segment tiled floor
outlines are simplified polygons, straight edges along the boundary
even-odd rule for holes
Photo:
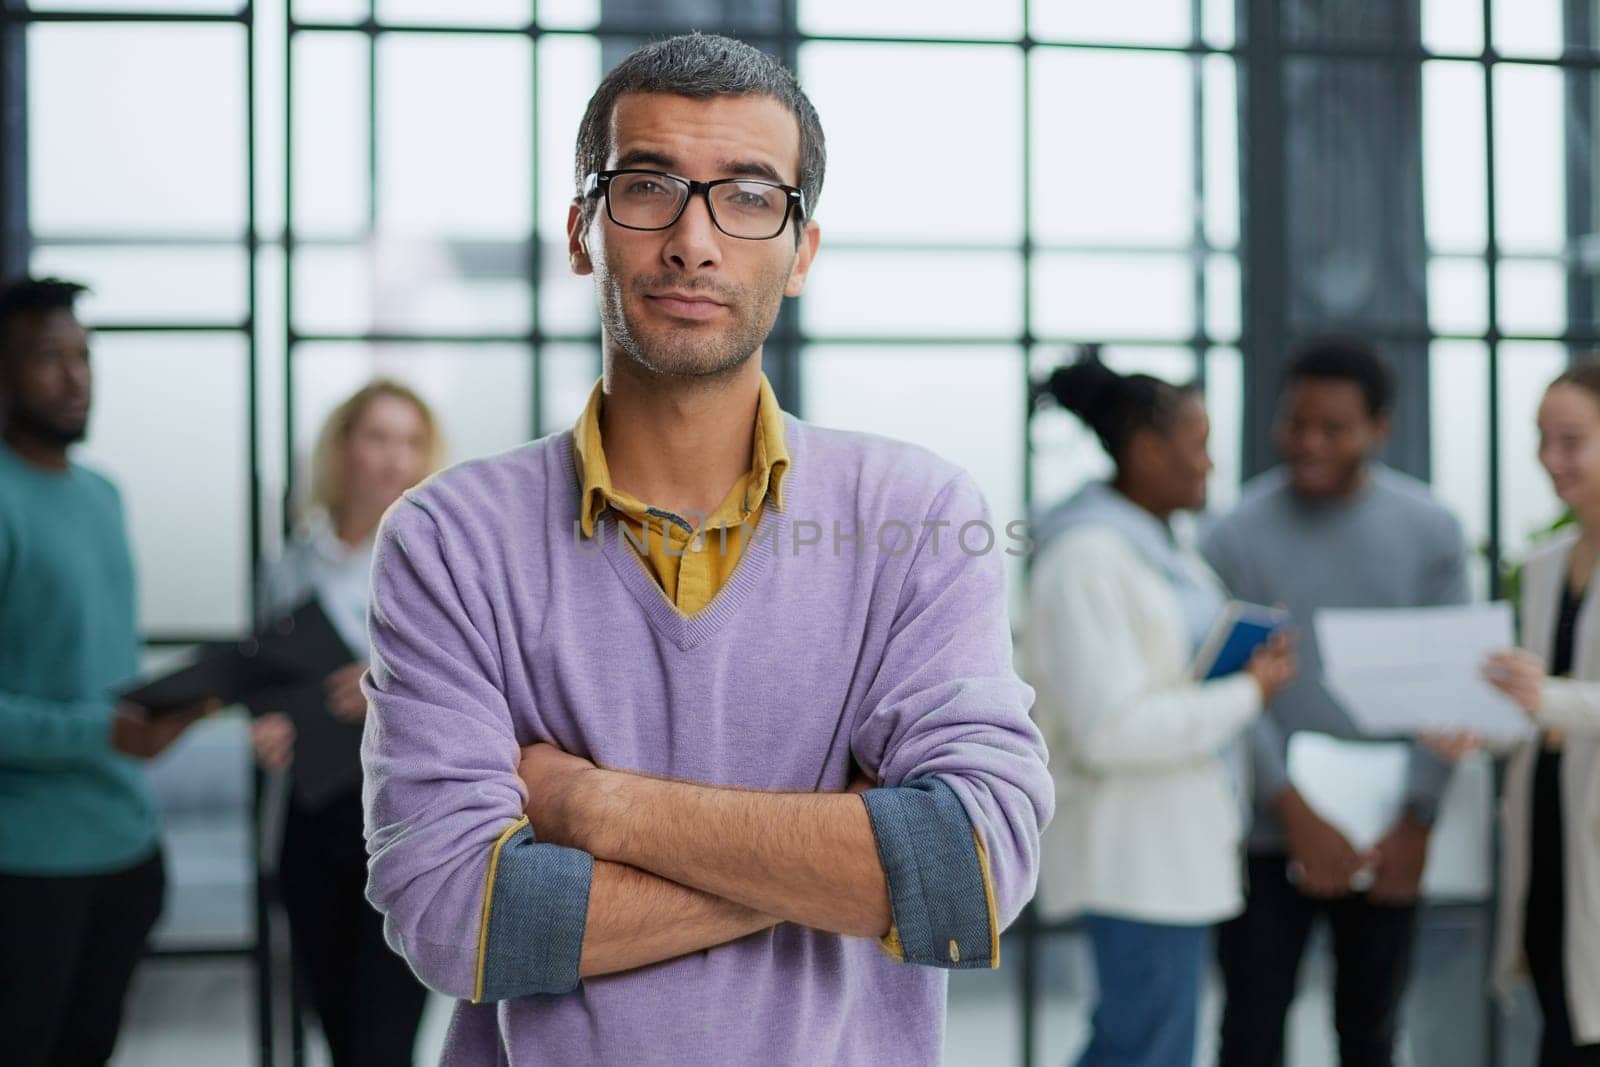
[[[116,1067],[243,1067],[253,1064],[253,988],[246,965],[232,961],[155,961],[144,966],[135,984]],[[983,1066],[1017,1064],[1019,1049],[1019,1023],[1015,973],[959,973],[952,976],[946,1044],[946,1064]],[[1070,944],[1053,954],[1040,1024],[1040,1064],[1064,1065],[1084,1040],[1093,983],[1080,950]],[[1326,1010],[1317,1000],[1319,982],[1311,975],[1308,991],[1293,1016],[1293,1050],[1295,1067],[1320,1067],[1331,1062]],[[418,1064],[436,1063],[450,1005],[440,997],[429,1005],[418,1047]],[[1206,1006],[1205,1034],[1213,1031],[1217,997],[1213,992]],[[322,1067],[327,1061],[312,1034],[309,1062]],[[1210,1062],[1210,1049],[1203,1049],[1202,1062]]]
[[[165,961],[146,964],[137,980],[115,1067],[253,1067],[252,986],[246,964],[227,961]],[[1020,1035],[1014,972],[960,972],[952,975],[945,1061],[954,1067],[1018,1064]],[[1059,939],[1046,953],[1042,965],[1043,996],[1037,1063],[1057,1067],[1067,1063],[1084,1039],[1093,986],[1085,955],[1074,938]],[[1474,1030],[1482,1018],[1483,1003],[1470,998],[1456,1011],[1429,1009],[1427,1003],[1448,990],[1427,987],[1438,980],[1449,962],[1431,950],[1425,937],[1411,1016],[1411,1036],[1400,1063],[1420,1066],[1470,1064],[1441,1042],[1443,1035]],[[1335,1061],[1326,995],[1328,971],[1325,961],[1313,959],[1306,968],[1303,993],[1291,1016],[1289,1062],[1295,1067],[1331,1067]],[[429,1004],[416,1063],[435,1064],[450,1006],[441,998]],[[1200,1063],[1211,1063],[1218,998],[1215,987],[1208,993]],[[1526,1050],[1529,1034],[1525,1023],[1510,1028],[1507,1043]],[[308,1063],[323,1067],[328,1062],[311,1036]],[[1526,1063],[1524,1054],[1507,1058],[1507,1067]]]
[[[253,992],[247,968],[237,962],[155,962],[143,968],[132,996],[115,1067],[253,1067]],[[983,1065],[1016,1063],[1016,1002],[1010,994],[1008,975],[959,975],[952,985],[946,1052],[946,1063]],[[451,1005],[442,997],[429,1001],[415,1063],[436,1064]],[[1081,1014],[1068,1008],[1051,1032],[1052,1043],[1075,1044],[1082,1025]],[[308,1065],[326,1067],[328,1060],[312,1034],[308,1036]],[[1062,1062],[1064,1050],[1049,1062]]]

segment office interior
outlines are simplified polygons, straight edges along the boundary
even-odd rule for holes
[[[646,39],[689,29],[730,33],[791,63],[821,114],[829,149],[821,254],[804,297],[788,303],[764,352],[765,369],[784,408],[813,422],[914,440],[972,471],[997,516],[1020,516],[1110,469],[1091,434],[1060,410],[1030,411],[1030,383],[1088,343],[1115,369],[1201,383],[1213,426],[1212,508],[1226,510],[1248,478],[1273,464],[1272,421],[1284,358],[1298,339],[1331,329],[1372,340],[1398,370],[1400,400],[1386,462],[1426,480],[1465,525],[1476,597],[1489,600],[1561,510],[1536,459],[1535,411],[1544,387],[1570,359],[1597,348],[1599,13],[1589,0],[986,0],[39,0],[0,0],[0,273],[70,276],[93,286],[79,308],[94,332],[97,408],[79,458],[114,477],[127,505],[149,666],[248,628],[259,567],[290,531],[318,425],[339,400],[377,374],[404,380],[436,407],[453,461],[489,454],[572,425],[600,371],[599,324],[588,281],[568,272],[565,232],[577,119],[602,72]],[[117,1065],[326,1063],[314,1028],[295,1011],[282,922],[261,874],[260,775],[241,713],[204,721],[153,766],[169,869],[167,911],[133,987]],[[1538,1016],[1529,999],[1505,1006],[1489,994],[1496,770],[1485,756],[1468,757],[1450,791],[1450,830],[1435,845],[1401,1055],[1417,1066],[1532,1064]],[[1005,936],[1003,968],[952,976],[945,1053],[950,1064],[1066,1063],[1087,1033],[1094,974],[1078,932],[1028,914]],[[1335,1064],[1325,944],[1308,959],[1290,1027],[1290,1063]],[[436,1060],[449,1005],[430,1002],[416,1062]],[[1216,988],[1206,996],[1201,1059],[1215,1055]],[[1024,562],[1007,561],[1014,618],[1024,595]]]

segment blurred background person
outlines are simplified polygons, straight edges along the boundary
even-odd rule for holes
[[[1290,781],[1286,753],[1290,734],[1305,729],[1354,740],[1361,734],[1322,685],[1316,641],[1306,638],[1302,674],[1271,703],[1250,737],[1256,811],[1249,841],[1247,908],[1221,929],[1218,944],[1226,991],[1220,1060],[1224,1067],[1275,1067],[1283,1062],[1286,1014],[1294,996],[1302,953],[1315,921],[1325,914],[1332,926],[1335,969],[1334,1013],[1341,1063],[1371,1067],[1392,1062],[1415,937],[1418,899],[1431,828],[1448,776],[1448,767],[1423,744],[1413,747],[1402,815],[1369,855],[1358,852],[1342,833],[1306,802]],[[1304,632],[1319,608],[1411,607],[1465,603],[1469,595],[1462,527],[1421,482],[1383,466],[1376,456],[1390,433],[1394,387],[1390,370],[1366,341],[1330,337],[1310,342],[1297,353],[1285,376],[1275,435],[1283,463],[1247,485],[1237,508],[1209,530],[1202,544],[1206,557],[1235,595],[1258,604],[1284,605]],[[1364,872],[1371,885],[1358,893],[1352,886]]]
[[[1203,509],[1207,494],[1209,421],[1199,392],[1143,375],[1122,377],[1090,354],[1054,371],[1040,392],[1088,424],[1116,465],[1111,484],[1091,483],[1034,524],[1038,551],[1032,573],[1022,660],[1037,694],[1035,713],[1049,744],[1059,815],[1045,834],[1040,905],[1048,918],[1081,917],[1091,944],[1100,989],[1089,1043],[1079,1059],[1080,1067],[1171,1067],[1194,1062],[1198,1006],[1209,954],[1211,925],[1240,911],[1241,801],[1223,752],[1295,673],[1291,640],[1282,636],[1257,652],[1241,675],[1195,682],[1191,663],[1228,599],[1222,584],[1171,525],[1175,513]]]
[[[360,685],[367,658],[366,620],[374,536],[384,512],[406,491],[442,466],[444,446],[435,416],[418,394],[399,382],[380,378],[340,403],[324,423],[313,455],[309,514],[279,557],[265,568],[261,599],[264,620],[284,615],[314,596],[356,658],[326,679],[326,713],[348,723],[362,723],[368,709]],[[287,789],[282,848],[277,868],[296,961],[336,1067],[409,1063],[427,994],[403,959],[385,944],[380,916],[364,898],[367,875],[359,781],[312,808]],[[295,728],[287,714],[272,712],[255,719],[252,738],[262,765],[293,775]],[[350,730],[346,742],[357,747],[360,734]]]
[[[162,753],[210,705],[152,718],[108,695],[140,671],[135,579],[119,492],[110,480],[70,459],[70,449],[86,437],[93,390],[89,335],[75,315],[75,300],[86,287],[57,279],[22,278],[0,287],[0,1051],[9,1065],[98,1064],[108,1061],[116,1043],[126,989],[163,905],[165,876],[153,800],[141,762]]]
[[[1592,357],[1559,376],[1547,390],[1538,412],[1539,458],[1560,498],[1578,522],[1540,547],[1524,565],[1521,578],[1521,649],[1492,657],[1485,672],[1491,682],[1520,704],[1539,727],[1538,737],[1516,749],[1506,772],[1501,817],[1502,843],[1496,978],[1501,991],[1509,993],[1519,975],[1531,977],[1543,1019],[1539,1067],[1600,1067],[1600,631],[1596,631],[1594,577],[1600,561],[1600,363]]]

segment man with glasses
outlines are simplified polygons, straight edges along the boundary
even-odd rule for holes
[[[603,326],[604,375],[574,429],[453,469],[412,492],[386,516],[375,561],[366,764],[371,899],[385,913],[388,938],[429,984],[460,998],[445,1059],[457,1063],[930,1063],[940,1059],[947,968],[998,966],[1000,933],[1034,891],[1040,828],[1054,811],[1043,746],[1027,715],[1032,693],[1012,671],[1001,557],[979,532],[988,512],[969,475],[922,450],[887,439],[815,428],[782,412],[761,369],[762,348],[785,296],[799,296],[816,253],[824,138],[814,110],[788,71],[759,51],[726,38],[692,35],[652,44],[627,57],[598,87],[580,126],[568,241],[572,270],[594,278]]]

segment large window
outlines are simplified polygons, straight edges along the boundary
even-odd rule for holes
[[[1108,465],[1092,437],[1063,412],[1044,411],[1027,426],[1027,387],[1079,343],[1104,343],[1105,359],[1122,370],[1148,370],[1178,381],[1204,380],[1217,422],[1218,498],[1230,500],[1239,475],[1239,312],[1237,135],[1231,4],[1155,4],[1136,18],[1109,5],[906,4],[891,21],[844,3],[800,3],[800,73],[829,130],[830,172],[820,211],[825,246],[803,312],[803,410],[818,421],[886,432],[922,442],[974,471],[998,516],[1019,518],[1032,501],[1054,498]],[[889,205],[875,192],[889,173],[910,179]],[[889,27],[912,42],[849,39]]]
[[[1536,460],[1535,412],[1544,387],[1571,357],[1597,347],[1593,273],[1594,22],[1591,5],[1580,0],[1476,3],[1434,1],[1423,5],[1424,176],[1430,347],[1433,483],[1462,518],[1484,561],[1481,585],[1490,585],[1489,565],[1513,565],[1526,556],[1532,538],[1559,516],[1560,509]]]
[[[32,269],[88,279],[97,291],[85,309],[100,329],[96,413],[87,456],[113,473],[124,489],[140,572],[144,624],[153,634],[232,631],[246,619],[250,568],[249,381],[254,349],[250,318],[248,30],[238,19],[216,17],[194,22],[72,21],[74,3],[34,4],[37,20],[7,33],[26,33],[27,194]]]
[[[485,0],[264,0],[241,12],[226,0],[43,0],[3,10],[8,41],[25,45],[26,164],[4,172],[24,185],[31,268],[89,279],[105,374],[89,454],[128,484],[148,629],[154,634],[228,631],[247,618],[249,561],[258,535],[270,551],[319,420],[345,389],[374,372],[407,377],[440,404],[455,458],[507,446],[570,421],[598,367],[596,317],[588,284],[567,273],[563,237],[575,123],[606,62],[647,33],[717,23],[724,4]],[[798,354],[785,400],[819,422],[880,430],[922,441],[976,472],[998,514],[1011,518],[1105,466],[1091,439],[1065,416],[1047,411],[1026,430],[1026,386],[1076,342],[1100,342],[1113,365],[1205,382],[1217,424],[1215,501],[1226,505],[1239,482],[1244,402],[1240,257],[1238,43],[1232,2],[1189,0],[1130,5],[796,2],[788,22],[754,19],[749,38],[792,59],[820,109],[832,163],[819,210],[825,251],[793,323]],[[1285,66],[1349,72],[1420,63],[1426,323],[1432,478],[1486,554],[1516,559],[1557,510],[1533,458],[1532,412],[1543,384],[1572,354],[1597,345],[1593,260],[1594,13],[1580,0],[1421,1],[1419,52],[1357,37],[1322,37],[1294,1],[1284,3]]]
[[[1260,154],[1293,140],[1297,84],[1362,84],[1364,72],[1419,73],[1416,161],[1425,247],[1413,263],[1420,319],[1356,323],[1384,345],[1415,345],[1432,411],[1422,418],[1433,483],[1481,549],[1480,588],[1558,512],[1535,458],[1533,413],[1543,386],[1573,353],[1598,346],[1593,128],[1600,49],[1590,0],[1411,0],[1415,46],[1375,33],[1325,32],[1339,10],[1381,0],[1157,0],[1123,3],[1038,0],[311,0],[0,0],[0,149],[26,148],[24,168],[0,158],[0,235],[26,229],[29,267],[91,282],[85,315],[98,330],[99,390],[87,456],[124,486],[139,564],[144,628],[155,639],[235,633],[249,620],[252,559],[273,551],[291,523],[317,426],[339,399],[377,373],[414,384],[440,411],[453,460],[496,451],[571,424],[600,368],[599,330],[591,284],[568,273],[564,238],[577,119],[606,65],[652,34],[724,27],[792,62],[820,111],[831,167],[818,208],[824,247],[807,294],[784,320],[769,368],[789,408],[816,422],[916,440],[973,471],[1001,523],[1107,469],[1094,438],[1060,411],[1028,416],[1029,384],[1081,343],[1097,343],[1112,366],[1203,383],[1214,423],[1214,504],[1230,504],[1272,407],[1250,333],[1263,273],[1307,266],[1249,259],[1251,228],[1284,223],[1239,194]],[[1246,145],[1245,70],[1271,62],[1286,95],[1266,144]],[[1272,42],[1237,30],[1254,10],[1277,11]],[[5,117],[20,91],[25,122]]]
[[[649,33],[717,24],[720,5],[488,1],[263,0],[242,14],[223,0],[85,4],[56,0],[26,14],[31,267],[89,279],[105,374],[89,454],[129,486],[148,630],[160,636],[228,631],[246,620],[252,547],[271,552],[286,524],[319,421],[342,395],[374,373],[405,378],[441,408],[453,459],[497,450],[571,422],[600,366],[592,287],[567,272],[564,236],[576,121],[605,64]],[[784,400],[806,418],[918,440],[973,471],[1003,522],[1105,467],[1092,438],[1057,412],[1027,422],[1027,384],[1079,342],[1103,342],[1111,364],[1206,382],[1217,417],[1218,499],[1228,501],[1238,480],[1240,399],[1237,135],[1232,4],[1167,0],[1139,16],[1077,4],[855,3],[805,0],[765,21],[746,14],[748,39],[793,61],[823,117],[831,163],[819,210],[824,254],[793,320]]]
[[[768,368],[789,408],[819,423],[912,439],[973,470],[1001,524],[1106,467],[1093,437],[1056,411],[1028,420],[1029,383],[1080,343],[1101,343],[1112,365],[1205,382],[1216,417],[1217,498],[1227,502],[1239,480],[1242,402],[1237,103],[1232,2],[1168,0],[1134,6],[995,0],[748,0],[257,0],[41,0],[26,8],[0,0],[0,25],[26,61],[26,199],[0,195],[0,210],[24,202],[30,268],[85,279],[96,288],[82,310],[98,331],[99,391],[88,456],[125,487],[142,581],[143,624],[150,637],[177,641],[236,632],[249,620],[252,559],[273,552],[292,522],[318,425],[337,401],[374,374],[412,383],[439,409],[453,460],[486,454],[571,424],[601,366],[593,286],[569,273],[564,239],[577,120],[606,66],[651,34],[726,27],[792,63],[820,109],[831,163],[818,213],[824,248],[808,294],[783,318]],[[982,1036],[986,1056],[1017,1058],[1006,1008],[999,1036]],[[1010,559],[1013,597],[1021,589],[1021,562]],[[954,1049],[981,1033],[955,1026]]]

